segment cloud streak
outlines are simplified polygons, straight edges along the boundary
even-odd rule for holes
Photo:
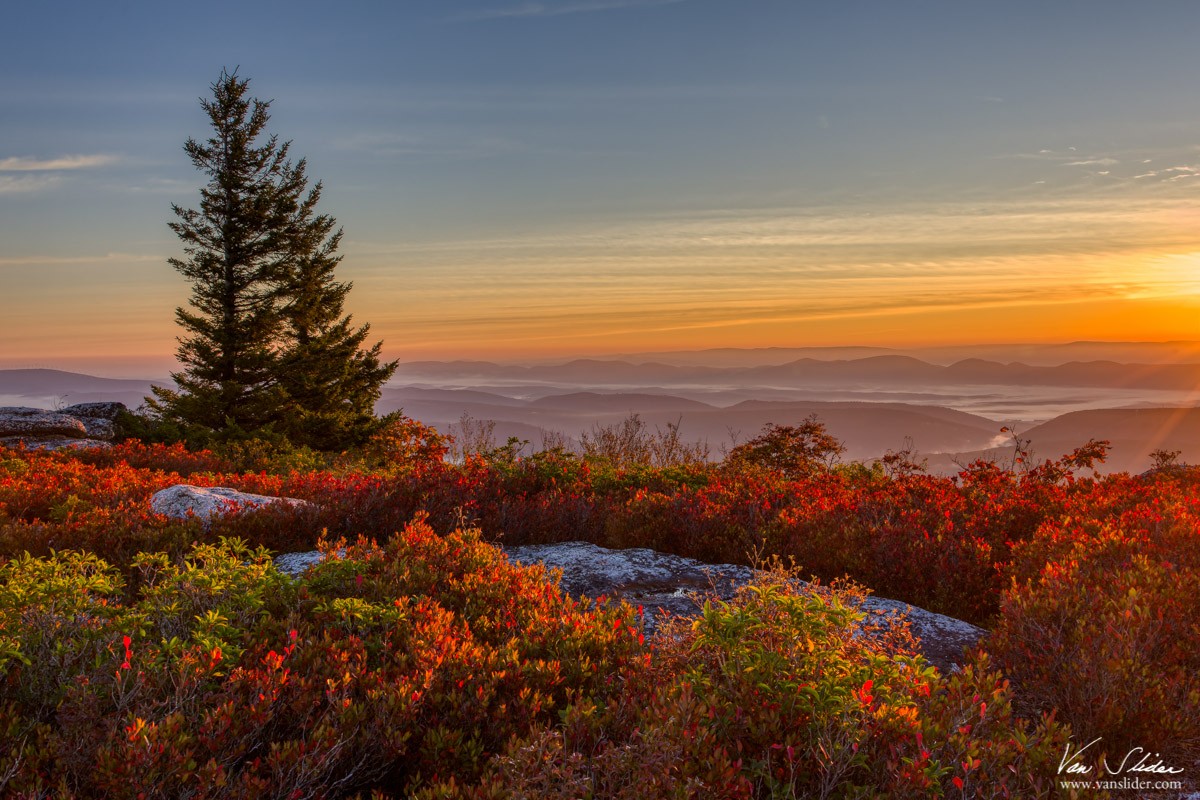
[[[0,172],[33,172],[62,171],[95,168],[113,163],[118,159],[110,155],[97,154],[93,155],[67,155],[50,159],[39,159],[27,157],[11,157],[0,159]]]
[[[1183,165],[1159,170],[1153,170],[1133,176],[1135,180],[1148,178],[1163,177],[1168,181],[1172,181],[1181,178],[1191,177],[1198,174],[1198,168],[1194,166]]]
[[[33,255],[25,257],[0,258],[0,268],[9,267],[57,266],[88,266],[100,264],[121,264],[155,262],[166,262],[167,255],[110,252],[103,255],[71,256]]]
[[[903,204],[850,214],[845,208],[729,209],[589,224],[525,235],[416,244],[397,249],[384,243],[352,242],[347,245],[360,287],[370,285],[379,299],[407,293],[409,306],[401,318],[389,304],[363,299],[364,311],[385,334],[427,351],[480,354],[480,340],[497,351],[564,351],[602,341],[609,351],[619,343],[643,347],[648,336],[686,348],[739,341],[749,345],[805,340],[864,342],[898,336],[977,340],[1011,328],[1031,337],[1061,338],[1059,318],[1104,319],[1116,308],[1155,320],[1154,335],[1174,335],[1172,308],[1200,301],[1200,280],[1194,276],[1200,245],[1187,221],[1167,212],[1176,204],[1155,200],[1117,204],[1102,200],[1065,199],[1034,204],[1022,201],[964,206],[960,203]]]
[[[16,177],[4,175],[0,175],[0,195],[34,192],[57,185],[62,179],[57,176],[24,176]]]
[[[554,3],[550,2],[528,2],[508,7],[468,12],[453,17],[452,21],[462,22],[479,21],[494,19],[548,17],[645,7],[661,6],[685,2],[687,0],[579,0],[575,2]]]
[[[1099,158],[1079,160],[1067,162],[1065,166],[1090,166],[1094,165],[1103,166],[1112,166],[1119,163],[1118,159],[1106,157],[1104,158]]]

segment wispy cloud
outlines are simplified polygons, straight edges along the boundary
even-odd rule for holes
[[[25,257],[0,258],[0,267],[89,266],[104,264],[121,264],[155,262],[162,262],[166,260],[166,255],[154,254],[110,252],[102,255],[71,256],[33,255]]]
[[[4,175],[0,175],[0,195],[32,192],[51,187],[61,182],[61,178],[57,176],[26,176],[16,177]]]
[[[1118,160],[1114,158],[1105,157],[1101,158],[1078,160],[1067,162],[1065,166],[1110,166],[1118,164]]]
[[[864,257],[867,266],[878,265],[882,252],[910,267],[915,260],[954,261],[974,262],[983,256],[1018,254],[1023,257],[1078,256],[1185,247],[1190,250],[1200,248],[1200,240],[1170,212],[1179,206],[1173,197],[1125,198],[1120,200],[1067,196],[1032,202],[1027,198],[966,204],[959,202],[881,204],[854,211],[843,207],[765,208],[689,211],[674,215],[601,223],[517,236],[398,244],[355,242],[354,249],[363,256],[416,255],[443,263],[473,263],[468,253],[480,253],[478,264],[522,264],[543,259],[552,266],[574,257],[591,263],[600,257],[618,264],[630,256],[662,258],[685,272],[702,259],[710,258],[720,267],[715,274],[728,281],[727,259],[734,250],[745,256],[762,255],[765,263],[775,263],[780,255],[810,269]],[[1110,231],[1102,240],[1094,236],[1096,230]]]
[[[547,17],[643,7],[659,6],[686,2],[686,0],[576,0],[565,2],[529,2],[497,8],[476,10],[451,17],[452,21],[463,22],[505,18]]]
[[[1155,178],[1160,177],[1167,181],[1174,181],[1182,178],[1193,177],[1200,173],[1200,169],[1195,166],[1182,165],[1182,166],[1171,167],[1159,170],[1153,170],[1133,176],[1136,179]]]
[[[345,244],[359,287],[371,286],[360,311],[385,335],[417,351],[478,355],[482,352],[572,352],[599,341],[608,352],[621,341],[643,349],[647,340],[674,342],[684,349],[740,341],[752,345],[805,339],[860,342],[952,333],[961,340],[984,340],[999,330],[1016,330],[1031,338],[1062,338],[1061,318],[1105,319],[1117,305],[1146,320],[1142,328],[1108,329],[1106,335],[1175,336],[1175,316],[1154,311],[1194,303],[1200,295],[1200,237],[1175,196],[1043,194],[1036,202],[1023,195],[1006,200],[915,202],[861,206],[740,207],[558,224],[486,238],[394,242],[357,240]],[[392,299],[402,292],[410,300],[401,314]]]
[[[94,155],[67,155],[50,159],[39,159],[28,157],[11,157],[0,159],[0,172],[35,172],[72,170],[93,168],[107,165],[115,162],[117,157],[110,155],[96,154]]]

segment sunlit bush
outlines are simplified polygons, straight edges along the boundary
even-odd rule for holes
[[[1018,549],[1014,581],[1004,597],[997,628],[987,645],[1012,676],[1031,708],[1057,709],[1061,718],[1070,722],[1084,743],[1102,737],[1096,748],[1117,763],[1132,748],[1143,747],[1179,764],[1194,764],[1200,756],[1200,597],[1200,521],[1195,500],[1156,499],[1111,519],[1064,519],[1045,526],[1033,540]]]
[[[1055,796],[1055,766],[1068,731],[1047,718],[1030,724],[1013,716],[1007,683],[982,659],[945,681],[919,659],[904,653],[903,642],[881,642],[858,632],[861,619],[839,592],[797,593],[789,587],[790,576],[778,572],[743,590],[732,603],[711,602],[697,622],[673,626],[649,669],[630,677],[620,703],[605,707],[592,701],[575,703],[561,721],[515,743],[491,762],[487,776],[477,787],[446,783],[421,792],[420,798],[664,798],[871,797],[912,798],[980,796],[1026,798]]]
[[[451,777],[471,781],[508,742],[554,720],[570,701],[607,705],[626,672],[642,667],[647,656],[628,606],[598,613],[564,597],[535,569],[516,568],[471,532],[438,536],[419,521],[381,546],[367,540],[326,544],[326,558],[298,584],[275,571],[268,554],[232,541],[196,547],[182,563],[151,553],[134,560],[135,581],[125,585],[116,570],[93,556],[65,553],[47,559],[21,558],[0,566],[0,710],[0,795],[64,791],[83,797],[341,797],[372,788],[403,796],[416,784]]]
[[[1077,477],[1101,451],[1092,445],[1060,460],[1011,468],[976,462],[951,479],[910,469],[837,467],[796,474],[764,462],[623,467],[557,450],[531,454],[482,452],[450,464],[443,436],[399,417],[370,449],[328,458],[323,467],[251,444],[223,454],[132,443],[77,454],[0,450],[0,782],[0,794],[82,796],[349,796],[372,787],[399,797],[421,788],[449,796],[569,796],[579,786],[611,797],[695,796],[844,795],[923,796],[1040,795],[1057,767],[1042,763],[1065,732],[1051,724],[1017,722],[1005,682],[983,660],[946,679],[859,636],[837,596],[792,596],[781,581],[769,582],[647,651],[629,608],[596,615],[544,585],[539,575],[511,568],[476,534],[434,535],[473,522],[487,538],[513,544],[584,539],[611,546],[646,546],[714,562],[750,562],[767,554],[795,558],[807,575],[856,578],[878,593],[997,628],[989,650],[1015,681],[1020,706],[1032,720],[1051,710],[1074,727],[1076,743],[1100,736],[1114,753],[1131,741],[1189,763],[1196,758],[1197,671],[1200,475],[1179,467],[1147,477]],[[309,500],[308,508],[275,507],[206,522],[168,519],[148,511],[153,492],[185,482]],[[327,559],[297,585],[273,572],[267,552],[313,549],[324,534]]]

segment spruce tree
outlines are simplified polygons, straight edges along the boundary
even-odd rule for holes
[[[396,369],[396,362],[380,363],[381,342],[364,351],[362,346],[369,332],[369,324],[353,329],[350,315],[343,315],[344,301],[353,284],[335,280],[333,272],[343,258],[336,253],[342,236],[341,229],[334,231],[335,220],[327,215],[314,215],[323,185],[319,181],[296,211],[293,237],[295,252],[285,281],[280,288],[286,345],[280,354],[278,377],[290,404],[280,428],[291,441],[327,451],[362,443],[378,427],[372,410],[380,395],[382,385]]]
[[[168,225],[183,242],[186,257],[168,262],[193,283],[188,309],[178,307],[175,317],[185,331],[176,354],[185,369],[173,375],[175,389],[156,387],[148,405],[163,419],[198,434],[253,435],[272,430],[321,449],[339,449],[362,440],[373,428],[372,407],[395,364],[379,364],[380,343],[365,352],[359,349],[368,332],[367,325],[355,331],[341,309],[350,284],[335,282],[332,274],[340,259],[336,252],[341,236],[332,217],[314,213],[322,191],[320,182],[308,190],[305,159],[294,163],[288,159],[290,144],[266,133],[270,102],[247,97],[248,81],[224,70],[212,87],[213,99],[200,99],[214,132],[203,144],[189,138],[184,147],[194,166],[208,177],[198,210],[171,206],[177,218]]]

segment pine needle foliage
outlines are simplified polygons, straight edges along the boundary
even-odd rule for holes
[[[334,230],[335,220],[329,215],[314,215],[323,185],[319,181],[296,211],[295,253],[280,291],[281,309],[286,344],[279,356],[279,381],[289,400],[289,409],[278,427],[292,442],[326,450],[364,444],[377,427],[373,411],[383,383],[394,373],[396,362],[380,363],[381,342],[364,349],[370,325],[353,328],[350,316],[343,313],[344,301],[353,284],[336,280],[333,272],[343,258],[337,252],[343,230]]]
[[[183,148],[196,168],[207,177],[198,209],[171,206],[176,218],[168,225],[183,243],[185,257],[168,260],[193,286],[188,308],[177,308],[176,319],[184,330],[176,355],[185,368],[173,375],[175,389],[155,387],[148,406],[165,421],[179,425],[195,437],[284,436],[295,443],[332,451],[363,442],[377,427],[372,408],[396,363],[380,363],[380,343],[362,350],[370,326],[353,329],[342,307],[352,284],[335,281],[333,273],[342,258],[336,253],[342,234],[333,217],[316,212],[323,184],[308,185],[305,159],[289,159],[290,144],[267,132],[270,102],[248,97],[249,80],[224,70],[212,87],[212,99],[200,99],[213,131],[204,143],[189,138]]]

